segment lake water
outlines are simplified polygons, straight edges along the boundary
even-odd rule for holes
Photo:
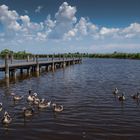
[[[134,101],[130,96],[140,90],[140,60],[107,59],[83,59],[83,63],[67,67],[64,69],[59,69],[54,72],[42,73],[39,77],[35,76],[31,76],[29,77],[25,75],[19,77],[15,80],[11,78],[10,83],[7,83],[3,80],[0,81],[0,99],[3,103],[3,110],[0,114],[0,119],[3,115],[4,111],[6,109],[13,118],[12,123],[8,126],[3,126],[0,122],[0,139],[3,140],[10,140],[8,139],[17,140],[73,140],[71,139],[80,140],[133,140],[131,139],[139,140],[140,136],[140,105],[138,101]],[[37,92],[39,96],[60,104],[64,106],[63,112],[58,113],[54,113],[50,108],[43,110],[39,110],[35,107],[35,114],[30,118],[24,119],[21,114],[21,110],[23,107],[29,105],[25,99],[15,104],[14,103],[10,95],[11,92],[21,95],[28,95],[28,91],[31,87],[35,93]],[[123,103],[118,100],[112,93],[112,92],[116,86],[120,90],[120,94],[125,91],[126,100]]]

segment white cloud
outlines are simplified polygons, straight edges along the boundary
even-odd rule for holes
[[[51,32],[52,32],[53,28],[55,27],[56,21],[54,21],[52,20],[50,15],[48,15],[46,20],[44,22],[44,29],[47,35]]]
[[[40,13],[40,12],[43,7],[44,6],[38,6],[35,10],[36,13]]]
[[[140,24],[138,23],[133,23],[131,24],[127,27],[121,30],[123,31],[121,33],[125,36],[123,37],[127,38],[140,37]]]
[[[55,15],[56,20],[59,21],[68,22],[75,23],[77,19],[76,20],[75,14],[77,10],[76,11],[76,7],[73,7],[67,4],[69,3],[65,2],[60,6],[58,11]]]
[[[66,33],[65,34],[64,39],[67,40],[65,39],[71,40],[72,37],[80,38],[86,36],[91,36],[95,38],[95,35],[97,38],[97,34],[98,28],[95,24],[93,24],[89,21],[90,20],[83,17],[81,17],[79,21],[73,28],[73,29],[70,30]]]
[[[49,36],[51,38],[58,39],[63,38],[64,34],[66,33],[74,27],[72,26],[76,23],[77,19],[75,16],[76,11],[76,7],[73,7],[67,4],[69,3],[65,2],[59,7],[59,8],[58,12],[55,14],[56,22],[55,20],[55,25],[52,31]]]
[[[103,35],[111,35],[119,32],[119,28],[110,28],[102,27],[100,31],[100,34]]]
[[[0,8],[0,21],[6,29],[15,31],[19,31],[21,29],[20,25],[17,21],[19,17],[18,13],[14,10],[12,10],[12,11],[7,8],[9,7],[5,5],[1,5]]]
[[[38,32],[37,35],[36,40],[41,41],[45,41],[47,37],[48,36],[44,33]]]
[[[75,29],[70,30],[66,33],[64,35],[63,39],[66,40],[70,40],[74,37],[76,36],[77,30],[78,29],[73,28]]]

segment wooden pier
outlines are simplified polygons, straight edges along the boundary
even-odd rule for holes
[[[16,77],[16,74],[18,70],[19,70],[22,75],[23,71],[23,70],[27,70],[27,73],[30,74],[31,72],[35,72],[40,73],[42,68],[45,68],[47,72],[48,71],[52,70],[53,71],[58,68],[65,68],[67,66],[75,64],[78,64],[82,62],[82,58],[59,58],[57,59],[51,58],[51,61],[50,58],[47,60],[45,60],[39,61],[39,59],[37,55],[36,58],[30,62],[29,57],[27,57],[27,62],[24,62],[16,63],[12,60],[9,61],[8,55],[6,55],[5,60],[5,64],[1,65],[0,66],[0,71],[4,71],[5,73],[5,78],[10,78],[12,76]]]

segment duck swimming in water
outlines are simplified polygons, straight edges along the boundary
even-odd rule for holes
[[[2,119],[2,123],[5,124],[7,124],[11,123],[12,119],[6,110]]]
[[[37,93],[32,94],[34,95],[31,94],[31,90],[29,90],[29,94],[27,98],[28,103],[29,102],[33,102],[35,98],[36,96],[37,98]]]
[[[140,94],[138,91],[137,94],[130,96],[134,99],[140,99],[139,93]]]
[[[45,108],[50,107],[51,103],[51,101],[47,102],[47,101],[44,100],[46,99],[41,99],[41,100],[38,105],[38,108],[43,108],[41,109]]]
[[[28,117],[33,115],[34,113],[34,112],[33,108],[29,108],[23,107],[22,111],[23,109],[23,113],[24,117]]]
[[[33,104],[38,105],[40,103],[40,99],[38,97],[34,97],[34,99]]]
[[[56,105],[54,102],[52,105],[54,113],[55,112],[59,112],[63,111],[63,106],[61,105]]]
[[[18,101],[22,99],[23,99],[24,96],[18,95],[14,94],[16,93],[11,93],[12,97],[13,95],[13,99],[14,101]]]
[[[115,90],[113,92],[114,95],[117,95],[119,91],[116,87]]]
[[[122,96],[118,96],[119,101],[124,101],[125,99],[124,93],[122,93]]]

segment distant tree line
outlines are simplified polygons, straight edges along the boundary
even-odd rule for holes
[[[12,56],[16,59],[26,59],[28,55],[31,56],[33,55],[30,53],[25,52],[27,51],[21,51],[15,52],[8,49],[5,49],[1,51],[0,54],[0,58],[5,58],[6,54],[8,54],[9,58]]]
[[[113,52],[115,53],[101,54],[89,54],[88,57],[93,58],[112,58],[125,59],[140,59],[140,53],[127,53]]]
[[[9,58],[12,56],[15,58],[13,59],[27,59],[27,56],[32,57],[38,55],[38,57],[43,58],[48,57],[50,58],[55,57],[59,58],[58,57],[62,58],[65,57],[73,58],[74,57],[80,57],[95,58],[111,58],[126,59],[140,59],[140,53],[123,53],[119,52],[109,53],[104,54],[102,53],[78,53],[80,52],[72,53],[66,53],[50,54],[35,54],[29,53],[25,51],[21,51],[15,52],[8,49],[5,49],[1,51],[0,54],[0,58],[5,58],[6,54],[8,54]]]

